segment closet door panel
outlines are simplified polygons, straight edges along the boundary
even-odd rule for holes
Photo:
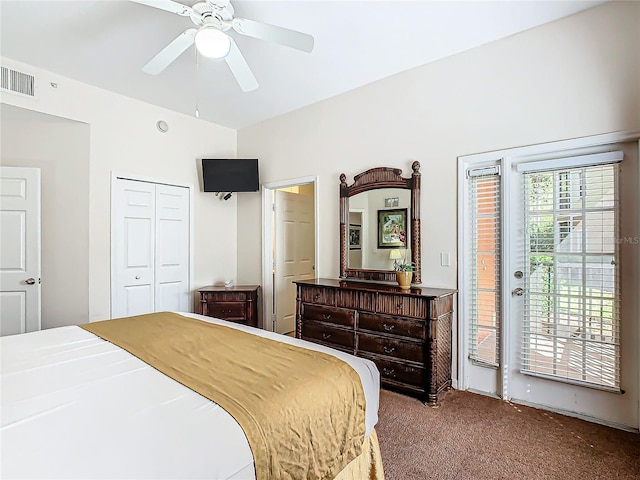
[[[156,202],[155,185],[143,182],[119,179],[115,185],[113,202],[114,254],[114,282],[112,308],[112,318],[141,314],[153,311],[155,290],[154,286],[155,278],[154,272],[155,244],[155,214]]]
[[[158,184],[156,188],[156,245],[155,268],[156,279],[155,290],[155,311],[189,311],[189,190],[185,188]]]

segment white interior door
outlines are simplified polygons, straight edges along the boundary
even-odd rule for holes
[[[314,196],[299,194],[276,190],[275,195],[275,289],[276,333],[288,333],[295,330],[296,298],[295,280],[314,278],[315,246],[314,223]]]
[[[188,188],[158,184],[156,188],[156,218],[155,291],[155,311],[189,311],[189,193]]]
[[[155,184],[144,182],[121,179],[117,179],[114,184],[113,199],[114,257],[111,262],[115,262],[114,274],[115,276],[112,303],[112,318],[116,318],[153,312],[155,304],[155,279],[154,275],[156,224],[156,201]]]
[[[41,326],[40,283],[40,240],[40,170],[36,168],[8,167],[0,167],[0,335],[10,335],[39,330]]]

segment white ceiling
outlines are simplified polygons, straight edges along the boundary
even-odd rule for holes
[[[315,38],[315,50],[309,54],[278,45],[232,33],[259,83],[259,89],[245,94],[241,91],[224,61],[201,59],[197,72],[195,48],[188,50],[158,76],[150,76],[140,71],[143,65],[184,30],[193,26],[189,18],[127,1],[3,1],[0,5],[0,55],[99,87],[193,116],[197,100],[202,119],[233,128],[241,128],[345,92],[377,80],[572,14],[599,4],[604,1],[401,1],[397,0],[381,1],[233,1],[236,16],[273,24],[312,34]],[[191,6],[195,1],[181,0]]]

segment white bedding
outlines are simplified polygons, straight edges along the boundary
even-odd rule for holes
[[[242,430],[233,418],[219,406],[164,375],[122,349],[76,326],[71,326],[0,338],[1,380],[0,478],[24,478],[97,479],[166,478],[231,479],[255,479],[251,450]],[[262,336],[332,354],[350,364],[361,378],[366,398],[366,436],[377,422],[379,391],[379,373],[372,362],[301,340],[193,314],[183,315],[229,326]]]

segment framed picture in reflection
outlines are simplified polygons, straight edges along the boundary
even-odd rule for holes
[[[349,224],[349,249],[354,250],[361,249],[361,225]]]
[[[378,210],[378,248],[391,248],[406,247],[406,236],[407,214],[407,208],[402,209]]]

